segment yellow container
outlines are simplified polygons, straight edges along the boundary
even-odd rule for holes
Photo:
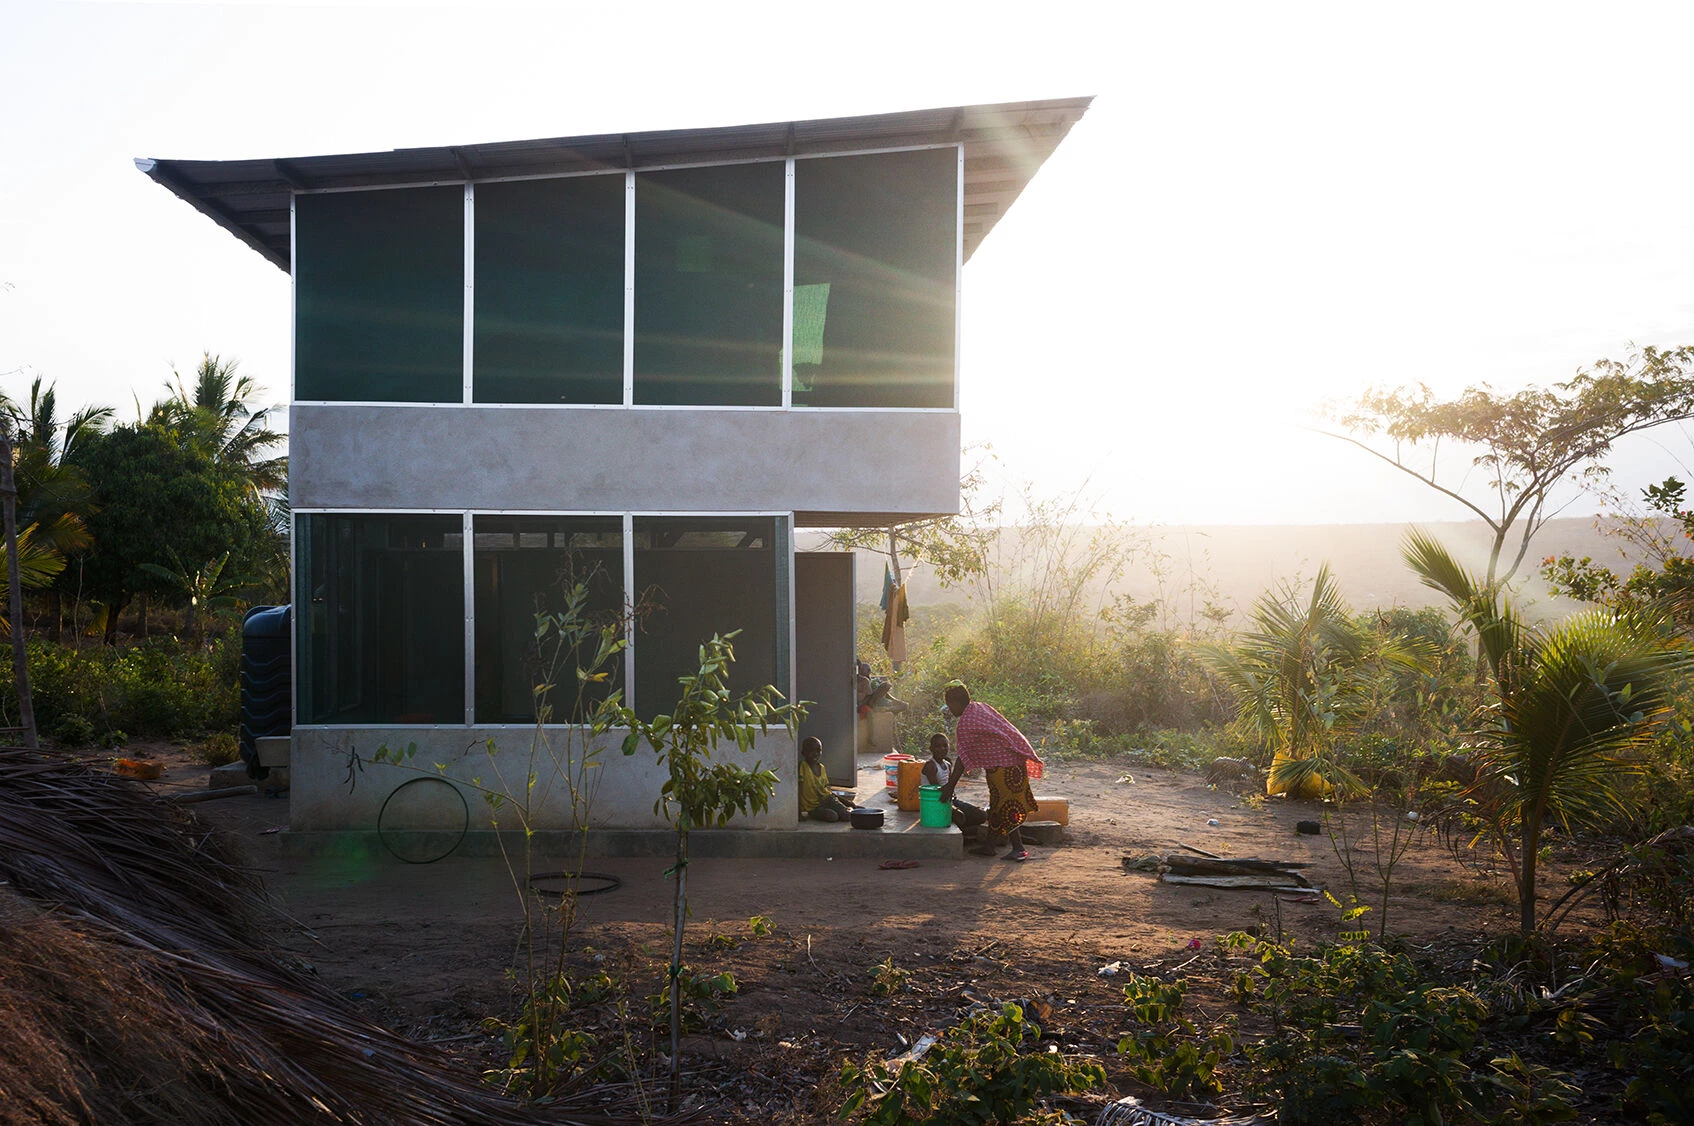
[[[1317,775],[1308,776],[1299,783],[1292,786],[1276,778],[1277,767],[1292,760],[1286,754],[1279,752],[1274,756],[1271,770],[1267,772],[1266,790],[1268,795],[1273,796],[1286,795],[1295,799],[1313,800],[1328,796],[1332,789],[1331,783]]]
[[[1032,820],[1052,821],[1062,825],[1069,825],[1069,805],[1068,798],[1060,797],[1051,797],[1036,795],[1037,812],[1033,815]]]
[[[904,811],[920,811],[920,788],[922,781],[923,762],[915,760],[898,762],[897,801],[897,809]]]

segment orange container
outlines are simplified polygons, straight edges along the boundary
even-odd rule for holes
[[[903,811],[919,811],[921,802],[920,788],[922,784],[923,763],[914,759],[898,762],[897,808]]]
[[[119,757],[114,764],[114,773],[126,777],[144,780],[157,780],[164,771],[163,763],[153,760],[141,760]]]

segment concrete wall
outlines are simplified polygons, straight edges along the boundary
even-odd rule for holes
[[[531,767],[534,728],[395,728],[373,729],[295,728],[290,753],[290,829],[294,832],[376,830],[384,802],[407,780],[436,774],[437,762],[465,799],[464,807],[439,784],[413,785],[390,805],[383,829],[456,831],[464,822],[463,808],[469,808],[470,830],[491,829],[497,817],[503,830],[521,827],[513,807],[496,812],[476,786],[521,799]],[[666,776],[648,745],[627,758],[621,753],[622,731],[600,737],[596,766],[586,773],[597,785],[589,812],[590,827],[659,828],[667,824],[652,808]],[[779,781],[767,813],[730,822],[736,828],[791,829],[798,825],[797,746],[784,730],[761,735],[753,751],[744,755],[728,744],[715,757],[751,768],[758,762],[777,773]],[[551,748],[534,754],[533,828],[549,830],[575,828],[568,786],[560,764],[580,764],[581,745],[574,733],[549,728]],[[413,742],[418,748],[407,767],[370,762],[380,746],[401,750]],[[354,751],[364,762],[349,781],[349,762]]]
[[[290,501],[297,508],[595,511],[788,511],[933,514],[958,511],[960,421],[957,412],[506,407],[295,405],[290,408]]]

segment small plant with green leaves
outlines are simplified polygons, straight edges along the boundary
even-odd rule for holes
[[[668,1025],[673,1011],[677,1013],[684,1029],[699,1029],[724,1000],[734,996],[739,992],[739,984],[732,973],[707,974],[684,966],[671,980],[677,984],[674,992],[670,981],[659,993],[648,996],[650,1017],[654,1028],[661,1029]]]
[[[215,767],[235,762],[241,757],[237,736],[228,732],[218,732],[190,745],[187,749],[190,758],[199,765]]]
[[[1118,1050],[1130,1063],[1137,1080],[1179,1099],[1201,1098],[1220,1093],[1223,1086],[1214,1073],[1222,1060],[1234,1051],[1234,1040],[1225,1030],[1203,1033],[1181,1013],[1187,986],[1183,980],[1167,983],[1154,978],[1132,974],[1124,987],[1125,1001],[1136,1027],[1119,1041]]]
[[[907,987],[911,972],[895,966],[891,955],[872,968],[870,992],[873,996],[887,997],[903,992]]]
[[[675,877],[672,956],[668,973],[673,982],[682,971],[681,955],[687,911],[688,836],[696,828],[720,827],[736,816],[765,812],[779,779],[758,760],[750,769],[733,760],[714,757],[726,742],[742,754],[751,752],[758,737],[776,726],[792,738],[805,712],[804,702],[785,703],[776,687],[768,685],[738,696],[728,688],[729,669],[734,660],[733,640],[740,630],[714,636],[700,648],[698,672],[678,679],[681,692],[671,712],[646,720],[630,708],[616,707],[617,724],[629,729],[621,750],[632,757],[644,742],[655,752],[666,777],[653,808],[675,827],[676,861],[666,874]],[[682,1027],[681,990],[668,989],[671,1007],[669,1113],[676,1113],[681,1095],[680,1044]]]
[[[749,933],[754,937],[766,937],[774,933],[774,925],[769,917],[761,915],[753,915],[748,920]]]
[[[1041,1099],[1055,1094],[1078,1094],[1105,1086],[1105,1069],[1092,1059],[1039,1050],[1040,1028],[1026,1020],[1019,1005],[1008,1003],[997,1012],[983,1011],[946,1030],[922,1058],[892,1061],[873,1059],[861,1064],[844,1062],[840,1078],[849,1095],[838,1113],[844,1121],[863,1108],[864,1122],[873,1126],[980,1126],[1017,1121],[1032,1110]]]
[[[601,777],[598,739],[625,715],[620,691],[601,691],[625,645],[622,622],[599,621],[591,611],[588,579],[567,574],[561,581],[558,609],[539,611],[534,618],[532,698],[535,720],[526,756],[502,756],[495,739],[483,743],[492,779],[453,777],[453,784],[470,789],[482,799],[524,917],[520,1014],[505,1031],[512,1054],[505,1068],[493,1073],[511,1093],[538,1103],[552,1100],[559,1088],[590,1066],[586,1054],[594,1048],[593,1039],[567,1026],[573,994],[564,959],[577,911],[576,887],[586,850],[590,815]],[[536,821],[541,811],[559,799],[571,812],[573,864],[557,903],[543,902],[533,887]],[[417,764],[418,744],[379,747],[370,760],[420,774],[447,777],[448,763]],[[365,765],[354,748],[349,750],[348,776],[351,784]],[[522,836],[513,852],[502,829],[514,822]]]

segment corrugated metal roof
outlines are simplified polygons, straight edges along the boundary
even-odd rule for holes
[[[965,156],[964,253],[967,259],[1090,105],[1091,97],[922,110],[890,114],[690,130],[679,130],[394,150],[390,152],[226,161],[136,159],[137,167],[286,271],[291,260],[289,212],[291,193],[297,190],[460,182],[589,171],[638,169],[680,164],[715,163],[872,149],[963,143]]]

